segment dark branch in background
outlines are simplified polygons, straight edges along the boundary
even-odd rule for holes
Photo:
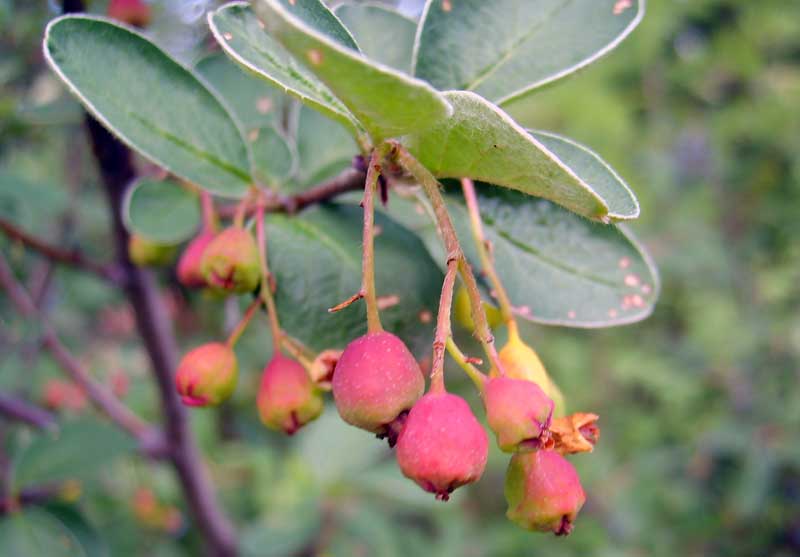
[[[274,197],[267,200],[262,204],[266,212],[282,212],[293,214],[311,205],[328,201],[344,193],[363,190],[366,176],[365,172],[351,168],[344,171],[337,176],[327,181],[321,183],[303,192],[290,196]],[[232,218],[236,210],[236,205],[229,205],[219,209],[219,214],[223,217]],[[248,208],[249,212],[255,212],[256,206]]]
[[[48,258],[53,261],[65,264],[88,272],[106,280],[116,283],[120,282],[120,273],[114,267],[97,263],[87,259],[79,250],[66,250],[52,245],[26,232],[4,219],[0,219],[0,228],[12,241],[16,241]]]
[[[55,417],[50,413],[20,398],[5,394],[0,392],[0,415],[6,419],[24,423],[40,429],[47,429],[54,426],[56,423]]]
[[[62,369],[84,390],[91,401],[114,422],[135,437],[147,453],[158,450],[158,437],[147,424],[138,417],[103,385],[95,380],[91,375],[61,342],[51,325],[40,313],[27,292],[15,278],[4,256],[0,253],[0,284],[6,292],[9,299],[22,316],[38,323],[42,331],[42,342]]]
[[[135,266],[129,259],[127,247],[129,236],[122,219],[122,210],[126,189],[135,176],[131,152],[93,118],[87,115],[86,125],[108,199],[118,264],[123,275],[126,295],[134,310],[138,329],[148,354],[160,397],[169,452],[168,457],[172,462],[200,535],[204,536],[208,553],[216,557],[229,557],[237,554],[237,543],[235,531],[218,504],[214,490],[189,426],[187,413],[178,396],[174,384],[173,373],[177,366],[177,345],[170,322],[151,273]]]
[[[6,496],[0,500],[0,517],[15,512],[23,507],[37,505],[41,505],[62,497],[63,493],[67,486],[63,484],[44,484],[46,485],[34,486],[23,489],[14,497]]]

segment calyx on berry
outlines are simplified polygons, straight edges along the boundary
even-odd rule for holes
[[[184,404],[197,407],[212,406],[218,405],[231,396],[235,388],[238,372],[238,365],[236,356],[232,349],[224,343],[212,342],[200,346],[187,353],[180,362],[175,380],[178,391]]]
[[[427,491],[435,494],[437,499],[447,501],[451,492],[460,486],[477,481],[483,473],[488,455],[488,437],[465,400],[455,395],[444,392],[430,392],[424,396],[411,408],[398,439],[396,449],[397,460],[403,474],[414,481]]]
[[[272,429],[279,430],[291,435],[307,423],[317,418],[323,410],[323,399],[320,391],[312,381],[307,371],[298,361],[277,353],[264,368],[257,397],[257,405],[262,423]]]
[[[516,454],[512,457],[508,467],[505,485],[505,496],[508,504],[507,517],[520,526],[528,530],[552,532],[559,536],[569,534],[578,513],[585,501],[585,494],[576,471],[572,465],[558,452],[550,450],[541,450],[533,452]]]
[[[260,279],[260,266],[259,255],[256,241],[250,233],[241,227],[233,226],[222,231],[208,244],[203,253],[201,261],[201,271],[207,284],[215,290],[228,293],[246,293],[251,292],[258,286]]]
[[[546,446],[550,440],[548,428],[551,422],[554,403],[535,382],[501,376],[490,378],[485,384],[483,398],[489,426],[496,436],[499,448],[506,452],[518,452],[535,450]]]
[[[388,435],[391,445],[396,428],[391,425],[423,395],[425,384],[424,378],[416,360],[401,339],[390,333],[382,331],[366,334],[356,339],[347,346],[335,366],[332,381],[332,390],[337,409],[344,422],[380,435]]]

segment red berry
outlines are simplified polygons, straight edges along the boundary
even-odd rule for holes
[[[396,335],[385,332],[369,333],[352,341],[345,349],[335,367],[332,382],[333,395],[339,415],[348,423],[379,435],[391,434],[393,422],[423,395],[425,383],[420,367],[404,343]]]
[[[477,481],[482,475],[488,456],[488,437],[466,402],[458,396],[446,393],[428,393],[411,408],[397,442],[397,460],[403,474],[413,480],[425,490],[436,494],[436,498],[446,501],[452,491],[460,486]]]
[[[530,381],[505,377],[494,377],[485,384],[484,401],[489,426],[496,435],[499,447],[506,452],[528,451],[541,448],[548,440],[548,428],[551,421],[554,406],[553,402],[536,383]]]
[[[585,501],[585,495],[576,470],[563,456],[553,450],[541,450],[536,452],[515,454],[510,461],[505,482],[505,495],[508,505],[507,517],[527,530],[551,531],[558,535],[566,535],[571,532],[575,518]]]
[[[224,344],[215,342],[202,345],[188,352],[180,362],[176,376],[176,386],[184,404],[191,406],[216,406],[231,396],[234,390],[238,372],[238,366],[235,354],[231,348]]]
[[[151,19],[151,9],[149,5],[142,0],[110,0],[107,12],[109,16],[122,22],[138,27],[146,27],[149,23]]]
[[[245,293],[253,291],[257,286],[260,280],[260,265],[258,249],[254,238],[250,233],[239,227],[229,227],[217,235],[207,246],[202,256],[201,263],[201,270],[207,284],[211,287],[219,291],[231,293]]]
[[[262,376],[257,398],[257,404],[261,420],[269,428],[283,431],[291,436],[304,425],[318,417],[324,408],[321,394],[310,378],[305,368],[298,361],[277,353],[265,368]]]
[[[177,267],[177,272],[178,280],[185,286],[189,288],[198,288],[206,286],[206,282],[201,268],[202,258],[206,248],[216,236],[212,231],[203,231],[193,239],[185,248],[179,260]]]

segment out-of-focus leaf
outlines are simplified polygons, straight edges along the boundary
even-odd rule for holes
[[[76,538],[65,525],[49,514],[41,510],[33,508],[8,515],[0,520],[0,549],[4,557],[32,557],[36,556],[59,557],[92,557],[97,554],[87,553]]]
[[[98,470],[106,469],[113,459],[134,449],[135,445],[130,436],[109,424],[101,423],[95,420],[84,419],[64,424],[56,434],[42,433],[35,437],[14,459],[14,484],[20,488],[30,484],[40,484],[75,479],[91,478],[97,474]]]
[[[334,12],[354,36],[362,52],[370,58],[403,72],[410,73],[412,55],[415,35],[417,26],[414,21],[387,7],[377,4],[358,4],[347,3],[338,5]]]
[[[135,31],[103,19],[86,16],[68,15],[53,20],[47,27],[44,42],[45,55],[52,68],[91,113],[122,140],[165,169],[219,195],[236,197],[246,193],[250,180],[247,150],[237,125],[220,102],[193,73],[168,56],[163,50]]]
[[[72,536],[77,540],[87,557],[105,557],[109,555],[109,549],[107,544],[104,539],[94,526],[88,522],[85,516],[74,506],[61,503],[47,505],[46,509],[48,513],[57,519],[64,527],[68,529]]]
[[[271,271],[275,274],[278,286],[276,298],[282,326],[290,333],[316,349],[343,347],[351,340],[365,332],[365,309],[362,301],[334,314],[328,313],[327,309],[350,297],[359,290],[361,277],[362,210],[356,205],[335,204],[310,210],[297,217],[274,215],[268,218],[269,257]],[[418,238],[388,217],[379,215],[375,221],[380,231],[375,240],[376,252],[376,278],[378,295],[389,305],[380,313],[384,327],[401,337],[420,355],[430,349],[432,325],[423,312],[435,312],[441,287],[442,275]]]
[[[419,27],[415,57],[415,75],[427,80],[440,90],[471,90],[498,104],[525,96],[535,89],[579,70],[612,50],[639,24],[644,12],[644,1],[594,0],[497,0],[490,2],[479,0],[428,0]]]
[[[288,177],[295,171],[297,162],[297,155],[293,147],[282,134],[273,127],[265,127],[251,130],[248,134],[253,161],[253,174],[258,183],[284,190],[284,184]]]
[[[154,242],[165,244],[177,244],[191,237],[200,225],[201,213],[198,196],[179,184],[169,180],[158,180],[145,178],[140,180],[131,188],[124,206],[126,226],[132,231],[145,237]]]
[[[299,110],[296,129],[296,143],[299,160],[297,182],[302,186],[310,185],[332,177],[349,166],[353,158],[359,151],[357,145],[346,129],[336,122],[305,106]]]
[[[314,20],[307,15],[307,2],[293,5],[275,0],[255,0],[254,8],[270,35],[279,42],[318,77],[350,111],[370,135],[373,142],[424,129],[450,114],[450,107],[445,98],[427,83],[368,59],[350,45],[332,39],[329,33],[320,32],[314,25]]]

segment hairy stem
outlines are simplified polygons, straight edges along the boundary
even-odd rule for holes
[[[462,178],[461,183],[468,210],[473,238],[484,271],[489,278],[498,301],[502,318],[505,323],[510,323],[514,321],[513,310],[509,297],[497,273],[493,260],[489,251],[489,243],[485,236],[479,210],[478,201],[473,181],[468,178]]]
[[[457,260],[460,275],[465,284],[470,301],[472,316],[476,326],[475,332],[487,356],[493,370],[502,370],[502,365],[499,360],[494,343],[494,337],[490,329],[476,280],[460,246],[458,238],[440,190],[440,185],[436,178],[400,144],[396,142],[391,142],[393,154],[397,162],[419,182],[430,202],[446,249],[448,253],[448,260],[453,259]]]
[[[383,330],[380,320],[375,283],[374,254],[374,196],[381,170],[380,165],[382,156],[380,151],[376,149],[372,153],[367,171],[362,205],[364,213],[363,237],[362,274],[362,285],[361,290],[365,299],[367,315],[368,329],[370,333],[379,332]]]
[[[444,359],[447,340],[451,337],[451,312],[453,293],[458,267],[458,261],[455,257],[447,262],[447,270],[443,283],[437,318],[437,323],[433,347],[433,359],[431,371],[431,392],[445,392],[444,377]]]
[[[272,336],[274,355],[280,354],[283,335],[279,322],[277,310],[270,286],[270,274],[268,264],[268,260],[265,227],[265,215],[263,207],[259,207],[256,213],[257,242],[258,246],[261,271],[261,283],[259,295],[266,307]]]

